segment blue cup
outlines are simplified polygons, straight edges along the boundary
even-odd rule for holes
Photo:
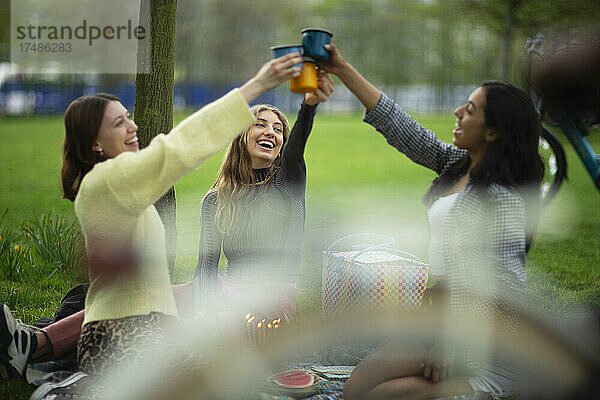
[[[324,45],[329,44],[333,35],[331,32],[322,29],[314,28],[306,28],[302,30],[302,39],[303,55],[308,58],[318,61],[327,61],[329,57],[328,51],[324,49]]]
[[[271,48],[274,52],[274,58],[278,58],[283,56],[287,54],[296,52],[302,54],[302,46],[300,45],[283,45],[279,46],[272,46]],[[295,66],[300,68],[302,67],[302,63],[300,63],[295,65]]]

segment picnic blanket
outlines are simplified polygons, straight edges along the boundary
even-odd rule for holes
[[[323,381],[317,389],[317,393],[304,399],[313,400],[343,400],[343,388],[344,382],[334,381]],[[477,392],[475,393],[439,398],[435,400],[491,400],[490,394]],[[273,395],[265,393],[260,393],[260,398],[264,400],[293,400],[294,397]]]
[[[344,382],[334,381],[324,381],[318,384],[317,393],[307,398],[307,399],[318,400],[336,400],[343,399],[343,386]],[[261,399],[270,400],[283,400],[294,399],[288,396],[273,395],[265,393],[260,393]]]
[[[305,399],[309,400],[343,400],[343,382],[337,382],[327,381],[322,383],[322,388],[318,388],[318,393]],[[492,398],[486,393],[472,393],[470,394],[460,395],[435,399],[438,400],[489,400]],[[262,400],[293,400],[293,398],[288,396],[277,396],[264,393],[260,394]]]

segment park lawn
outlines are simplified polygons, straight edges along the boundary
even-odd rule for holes
[[[427,261],[427,233],[425,211],[421,199],[434,176],[432,172],[415,165],[387,144],[375,130],[362,122],[360,115],[319,115],[308,143],[306,155],[308,175],[305,248],[298,306],[298,317],[320,309],[321,252],[333,241],[348,234],[359,232],[384,233],[396,239],[395,247],[409,251]],[[566,146],[569,168],[569,178],[554,201],[543,211],[538,234],[528,257],[528,272],[532,291],[547,296],[550,309],[566,303],[581,302],[600,307],[600,196],[571,148]],[[0,118],[0,212],[9,209],[3,223],[18,228],[33,220],[33,215],[55,210],[67,219],[74,219],[71,201],[61,200],[59,173],[64,130],[61,117]],[[224,154],[220,153],[212,157],[203,165],[176,185],[178,216],[178,256],[173,277],[174,284],[191,279],[197,261],[200,206],[203,195],[211,187]],[[75,273],[40,277],[26,281],[0,281],[0,302],[8,304],[16,316],[29,323],[42,316],[51,317],[61,298],[78,280]],[[416,117],[422,124],[439,133],[443,140],[450,141],[455,119],[449,114],[443,117],[433,116]],[[20,382],[1,382],[0,398],[28,398],[32,388]],[[595,148],[600,148],[600,136],[595,131],[590,137]]]

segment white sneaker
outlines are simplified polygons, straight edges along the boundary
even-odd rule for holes
[[[29,400],[64,400],[68,399],[73,400],[91,400],[97,398],[99,393],[99,387],[95,386],[91,384],[89,375],[82,372],[77,372],[62,381],[56,382],[47,382],[38,387],[32,394]]]
[[[23,376],[27,361],[31,354],[33,337],[34,333],[28,329],[18,320],[13,317],[8,307],[4,304],[0,304],[1,308],[0,313],[0,380],[6,380]]]

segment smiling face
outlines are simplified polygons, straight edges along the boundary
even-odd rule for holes
[[[485,152],[489,143],[496,139],[496,134],[487,126],[485,118],[486,94],[484,88],[479,87],[470,95],[467,103],[457,108],[454,114],[457,116],[456,127],[453,132],[454,136],[453,140],[453,144],[458,147],[468,151],[472,159],[479,159]]]
[[[102,151],[107,158],[113,158],[124,152],[135,152],[139,151],[138,140],[136,132],[138,128],[131,118],[126,108],[118,101],[110,101],[105,109],[104,114],[96,140],[92,150],[98,152]]]
[[[283,143],[284,125],[278,116],[273,112],[268,110],[264,110],[258,113],[256,123],[250,130],[247,135],[247,140],[246,147],[251,160],[253,169],[266,168],[270,166],[279,154]]]

